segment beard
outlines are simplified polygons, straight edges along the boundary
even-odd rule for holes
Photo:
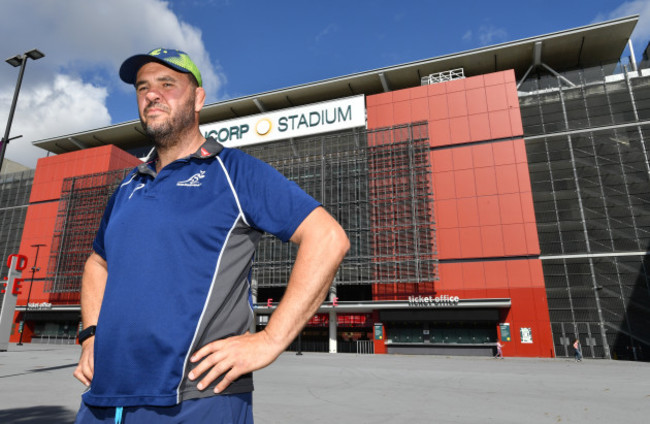
[[[195,114],[194,107],[195,97],[193,94],[184,105],[174,114],[164,121],[156,124],[148,124],[140,117],[141,123],[146,133],[150,138],[157,149],[165,149],[173,147],[182,142],[182,135],[189,129],[193,128],[195,121]],[[166,106],[158,103],[152,103],[146,108],[155,107],[165,110],[169,110]]]

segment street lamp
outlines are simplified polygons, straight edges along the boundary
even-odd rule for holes
[[[23,338],[24,328],[27,322],[27,316],[31,294],[34,278],[34,273],[41,269],[36,267],[38,258],[39,248],[46,245],[44,244],[35,244],[30,247],[36,247],[36,254],[34,262],[34,266],[31,268],[32,272],[31,280],[29,289],[28,294],[27,302],[25,307],[25,311],[23,319],[23,324],[22,329],[20,332],[20,337],[19,341],[16,345],[23,345],[22,340]]]
[[[21,55],[17,55],[6,60],[6,62],[15,67],[20,66],[20,70],[14,93],[7,124],[4,135],[1,141],[2,145],[0,152],[0,169],[1,169],[5,154],[7,144],[10,140],[9,136],[14,114],[19,93],[27,61],[27,59],[37,60],[45,56],[43,53],[36,49],[33,49]]]

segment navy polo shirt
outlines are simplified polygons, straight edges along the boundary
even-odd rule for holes
[[[128,175],[109,200],[92,248],[107,261],[108,276],[94,343],[95,372],[90,388],[82,397],[87,404],[97,406],[174,405],[186,399],[212,396],[215,384],[201,392],[186,378],[193,366],[189,361],[191,354],[208,342],[247,332],[254,320],[249,300],[250,290],[249,276],[255,248],[265,231],[287,242],[301,222],[320,204],[269,165],[238,150],[225,148],[213,139],[208,139],[195,154],[171,163],[156,174],[153,163],[142,164]],[[254,388],[250,373],[232,383],[225,393],[249,392]]]

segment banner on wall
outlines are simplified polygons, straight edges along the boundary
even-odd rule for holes
[[[504,341],[511,341],[510,327],[510,323],[503,323],[499,324],[501,335],[501,340]]]
[[[200,126],[201,133],[206,137],[213,137],[227,147],[237,147],[317,134],[366,126],[365,96],[360,95],[331,101],[316,103],[305,106],[285,109],[273,112],[259,114],[231,120],[212,123]]]
[[[17,298],[21,293],[23,279],[22,278],[22,272],[27,266],[27,257],[17,254],[13,254],[8,257],[7,264],[9,271],[5,282],[0,283],[0,293],[4,294],[2,302],[2,309],[0,309],[0,351],[6,351],[9,343],[17,300]]]
[[[374,326],[374,339],[377,340],[383,340],[383,323],[375,323]]]

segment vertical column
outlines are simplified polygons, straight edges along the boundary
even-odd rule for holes
[[[336,313],[332,308],[329,312],[329,353],[337,353],[337,320]]]
[[[249,330],[253,335],[256,331],[257,319],[256,307],[257,303],[258,284],[256,279],[252,279],[251,284],[251,298],[253,317],[253,321]]]
[[[333,306],[329,313],[329,353],[337,353],[337,315]],[[332,302],[336,296],[336,282],[334,282],[331,287],[329,293],[329,300]]]

